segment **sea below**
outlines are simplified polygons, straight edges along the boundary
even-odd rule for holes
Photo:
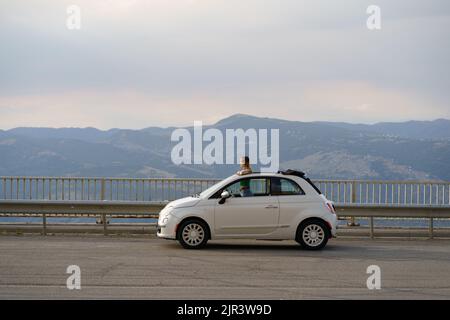
[[[429,228],[429,219],[423,218],[374,218],[374,227],[381,227],[404,228]],[[98,218],[64,218],[47,218],[47,224],[95,224],[98,222]],[[36,217],[0,217],[0,223],[42,224],[42,218]],[[157,222],[157,219],[151,218],[136,219],[116,218],[108,219],[108,224],[153,224]],[[450,228],[450,219],[441,219],[435,218],[433,221],[434,228]],[[369,219],[366,218],[356,219],[356,222],[362,226],[369,226]],[[339,225],[347,225],[347,220],[340,220]]]

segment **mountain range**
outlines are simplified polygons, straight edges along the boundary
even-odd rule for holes
[[[386,122],[374,124],[355,124],[339,122],[303,122],[259,117],[241,114],[235,114],[203,129],[215,128],[223,132],[227,129],[279,129],[280,140],[280,168],[293,168],[305,171],[313,178],[426,180],[431,179],[450,180],[450,120],[442,119],[431,121]],[[170,140],[175,127],[164,128],[152,127],[138,130],[122,129],[99,130],[94,128],[39,128],[21,127],[8,130],[0,130],[0,176],[77,176],[140,177],[179,177],[222,178],[236,171],[238,165],[175,165],[171,160],[171,150],[177,143]]]

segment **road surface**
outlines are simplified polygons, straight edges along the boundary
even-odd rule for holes
[[[323,251],[313,252],[302,250],[295,242],[239,241],[212,241],[205,250],[184,250],[176,242],[148,237],[108,237],[88,235],[84,236],[0,236],[0,299],[80,299],[128,298],[141,299],[374,299],[422,299],[450,299],[450,240],[389,240],[333,239]],[[81,290],[69,290],[66,286],[67,275],[66,270],[69,265],[78,265],[81,270]],[[381,270],[381,290],[368,290],[366,282],[369,276],[366,272],[368,265],[378,265]]]

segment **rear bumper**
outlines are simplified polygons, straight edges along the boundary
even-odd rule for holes
[[[337,215],[333,214],[333,218],[329,219],[328,222],[330,229],[330,237],[336,237],[337,233],[338,224],[338,220]]]
[[[333,228],[331,228],[331,237],[336,237],[337,235],[337,226]]]

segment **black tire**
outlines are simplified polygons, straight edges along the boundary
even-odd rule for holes
[[[209,236],[209,230],[206,224],[202,221],[193,219],[190,219],[183,222],[179,227],[177,233],[177,238],[179,242],[184,248],[189,249],[200,249],[206,246]]]
[[[319,250],[325,247],[328,241],[329,237],[329,229],[327,225],[323,221],[319,219],[309,219],[308,221],[302,222],[298,228],[296,236],[296,240],[304,249],[311,250]]]

